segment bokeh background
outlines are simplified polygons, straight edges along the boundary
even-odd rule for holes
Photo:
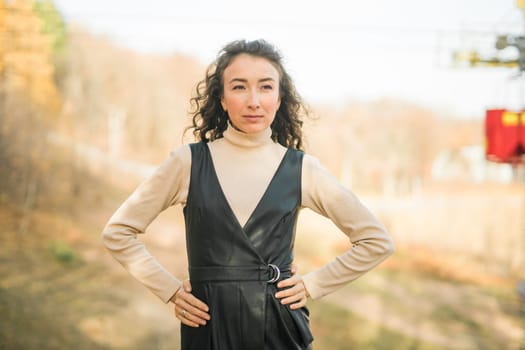
[[[313,113],[305,122],[306,147],[380,218],[395,239],[397,252],[376,269],[336,293],[309,304],[316,349],[525,349],[523,300],[519,297],[520,282],[525,278],[525,175],[523,166],[489,162],[485,158],[484,111],[499,108],[520,111],[525,105],[524,81],[515,65],[483,64],[482,60],[517,61],[517,48],[495,49],[497,35],[524,35],[522,2],[510,0],[420,2],[415,0],[342,2],[268,1],[261,3],[230,1],[159,1],[1,0],[0,11],[0,349],[178,349],[179,324],[170,305],[165,305],[135,281],[103,249],[99,237],[104,224],[127,196],[176,147],[193,140],[190,132],[183,134],[189,123],[190,99],[207,66],[226,42],[241,38],[265,38],[281,49],[288,69]],[[328,221],[306,210],[301,213],[296,242],[296,262],[304,274],[348,249],[350,242]],[[184,228],[180,207],[162,212],[143,238],[151,252],[180,279],[187,276]]]

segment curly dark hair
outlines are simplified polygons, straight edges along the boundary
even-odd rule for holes
[[[273,140],[286,147],[302,150],[303,146],[302,122],[301,115],[308,115],[308,111],[296,89],[291,78],[284,68],[282,62],[282,56],[274,46],[261,39],[252,41],[240,40],[229,43],[220,51],[216,59],[207,69],[205,79],[199,82],[196,88],[196,96],[191,98],[192,108],[191,114],[192,118],[192,125],[185,130],[193,129],[193,134],[197,140],[208,142],[222,137],[228,123],[228,113],[222,109],[221,101],[224,92],[223,83],[223,73],[235,57],[241,54],[247,54],[267,59],[277,70],[280,76],[279,87],[281,103],[271,127]]]

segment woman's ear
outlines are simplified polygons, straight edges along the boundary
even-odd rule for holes
[[[221,105],[224,111],[227,112],[227,108],[225,102],[224,103],[224,99],[225,98],[221,97]]]

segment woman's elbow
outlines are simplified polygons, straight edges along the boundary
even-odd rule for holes
[[[395,251],[396,250],[395,245],[392,238],[389,236],[387,236],[387,238],[385,241],[383,249],[383,254],[386,258],[387,257],[393,254]]]
[[[114,240],[112,236],[113,236],[111,231],[107,230],[105,228],[100,235],[100,241],[105,248],[108,249],[111,244],[111,240],[112,242]]]
[[[107,249],[111,251],[118,249],[119,243],[120,242],[122,241],[122,237],[119,237],[120,235],[117,230],[116,230],[109,225],[106,225],[100,235],[100,239],[103,246]]]

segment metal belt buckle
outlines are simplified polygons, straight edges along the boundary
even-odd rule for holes
[[[268,264],[268,267],[271,268],[272,272],[271,270],[270,279],[266,282],[269,283],[274,283],[278,281],[280,277],[281,273],[279,267],[273,264]]]

